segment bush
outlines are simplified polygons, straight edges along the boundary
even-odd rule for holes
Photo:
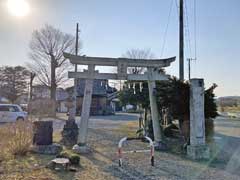
[[[2,152],[1,154],[8,155],[21,155],[19,156],[25,155],[29,150],[32,143],[33,136],[32,127],[32,123],[29,121],[17,121],[16,123],[8,124],[5,125],[0,128],[0,138],[1,136],[0,144],[0,148]]]

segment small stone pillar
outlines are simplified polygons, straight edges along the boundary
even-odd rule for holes
[[[69,110],[69,114],[68,119],[65,124],[62,133],[62,143],[67,146],[72,146],[76,144],[77,143],[78,133],[78,126],[75,121],[76,109],[76,101],[75,90],[70,94],[70,95],[67,100],[66,105],[66,106]],[[75,85],[76,87],[76,84]]]
[[[204,103],[204,80],[202,79],[191,79],[190,82],[190,144],[187,148],[187,154],[190,158],[195,160],[204,159],[209,159],[210,154],[209,149],[210,148],[206,145],[205,138],[205,124]]]
[[[33,124],[33,145],[31,148],[32,152],[43,154],[57,154],[62,151],[62,146],[53,142],[53,122],[51,121],[35,121]]]

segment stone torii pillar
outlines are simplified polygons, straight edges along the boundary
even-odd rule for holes
[[[89,149],[86,144],[87,140],[88,123],[90,114],[90,110],[92,98],[93,86],[93,82],[95,67],[95,65],[88,65],[88,74],[89,78],[85,80],[85,87],[83,101],[81,115],[80,127],[79,128],[80,130],[78,136],[78,144],[73,147],[73,150],[79,153],[86,153],[90,150]]]
[[[154,138],[155,144],[157,148],[162,149],[162,145],[161,144],[162,140],[162,136],[160,120],[159,118],[160,118],[157,106],[156,96],[155,92],[156,84],[155,80],[152,79],[154,79],[154,75],[155,73],[153,68],[148,68],[147,72],[149,81],[148,79],[149,97],[150,101],[151,115],[153,128]]]

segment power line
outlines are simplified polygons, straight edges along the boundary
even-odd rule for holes
[[[170,10],[169,11],[167,23],[164,35],[163,43],[161,51],[161,56],[162,58],[165,48],[165,46],[167,37],[168,29],[169,25],[172,12],[173,5],[173,1],[175,0],[172,0],[170,6]]]
[[[194,33],[195,47],[195,59],[197,59],[197,5],[196,0],[194,0]]]
[[[179,6],[177,0],[175,0],[175,2],[177,13],[177,18],[179,14]]]

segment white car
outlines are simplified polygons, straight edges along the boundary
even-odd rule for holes
[[[0,122],[15,122],[19,120],[25,120],[27,117],[27,113],[23,111],[21,107],[19,105],[11,104],[0,104]]]

